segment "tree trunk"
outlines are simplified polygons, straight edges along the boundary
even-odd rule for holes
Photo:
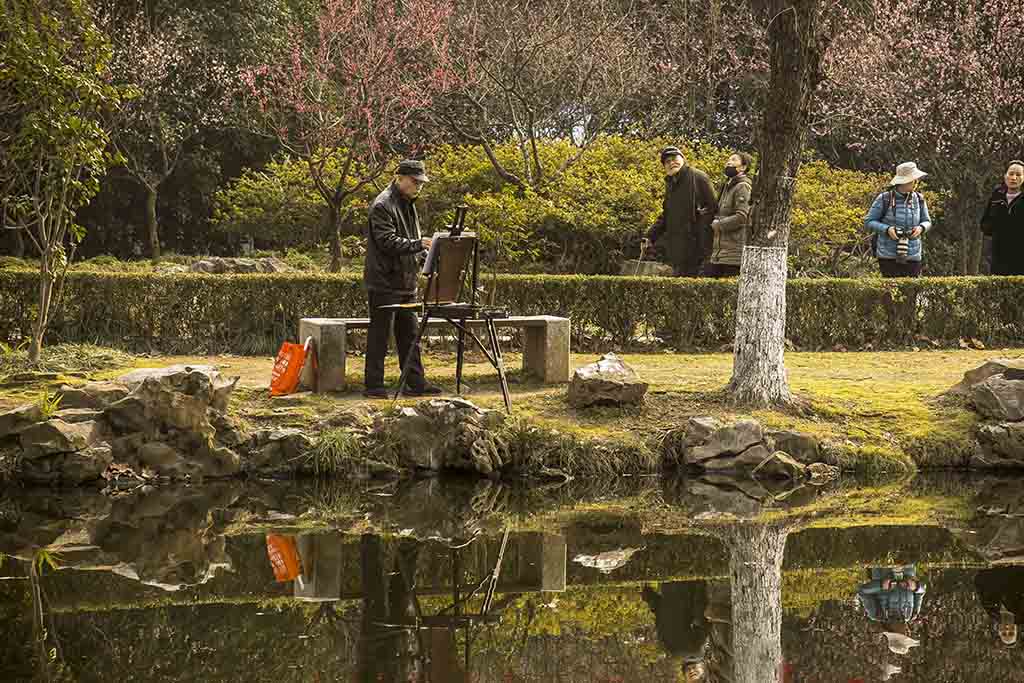
[[[146,224],[148,237],[150,245],[150,256],[155,261],[160,259],[161,255],[161,251],[156,208],[158,195],[157,186],[145,186],[146,192]]]
[[[734,352],[734,370],[729,390],[737,402],[760,406],[785,404],[791,400],[784,360],[786,315],[786,249],[777,247],[748,247],[744,250],[739,281]]]
[[[730,573],[732,580],[732,612],[734,667],[735,683],[780,683],[782,658],[781,637],[782,603],[781,595],[782,577],[781,570],[788,531],[779,527],[757,524],[743,524],[732,529],[726,539],[730,552]]]
[[[330,254],[331,260],[329,268],[330,272],[340,272],[342,256],[340,244],[341,240],[340,207],[330,203],[326,215],[326,225],[327,233],[330,237]]]
[[[25,254],[25,242],[20,229],[12,230],[14,240],[13,255],[17,258],[24,258]]]
[[[54,283],[49,254],[45,251],[41,254],[40,265],[39,304],[36,320],[33,329],[33,335],[29,349],[29,363],[34,364],[39,362],[44,337],[46,330]]]
[[[960,262],[960,272],[964,275],[977,275],[980,271],[984,242],[984,237],[979,228],[979,214],[977,210],[977,206],[983,206],[986,199],[982,190],[973,183],[966,181],[958,186],[946,212],[957,222],[961,239]]]
[[[771,51],[769,92],[758,139],[759,161],[752,201],[751,240],[752,245],[778,248],[778,252],[744,253],[738,305],[734,371],[730,386],[737,400],[763,405],[776,405],[790,400],[783,355],[784,346],[786,256],[794,191],[810,120],[813,95],[822,77],[822,62],[826,45],[821,27],[821,0],[772,1],[758,4],[769,20],[768,35]],[[747,273],[748,264],[760,271]]]

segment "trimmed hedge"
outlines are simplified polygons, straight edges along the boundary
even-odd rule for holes
[[[274,352],[283,339],[296,337],[299,317],[365,317],[366,303],[359,274],[198,275],[70,272],[60,307],[53,313],[47,343],[83,342],[168,353],[216,353],[265,354]],[[787,336],[798,348],[812,350],[838,347],[888,349],[931,343],[949,347],[971,338],[989,346],[1020,345],[1024,337],[1024,278],[956,277],[903,280],[859,279],[790,280],[788,287]],[[548,314],[572,318],[574,348],[581,350],[611,345],[622,348],[652,333],[676,348],[716,350],[733,340],[736,281],[642,277],[526,275],[499,275],[497,300],[517,315]],[[34,315],[38,274],[26,271],[0,270],[0,341],[12,342],[28,337]]]

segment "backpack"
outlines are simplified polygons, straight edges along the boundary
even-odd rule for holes
[[[895,190],[891,188],[884,193],[887,197],[883,204],[883,211],[878,220],[882,222],[887,214],[889,209],[895,202],[894,198]],[[871,244],[872,253],[877,257],[878,252],[877,247],[879,233],[872,231]],[[913,192],[914,197],[917,202],[923,203],[923,196],[917,191]]]

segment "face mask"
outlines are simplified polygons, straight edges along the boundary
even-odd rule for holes
[[[725,177],[732,178],[737,176],[739,172],[737,168],[732,166],[726,166],[724,170]]]

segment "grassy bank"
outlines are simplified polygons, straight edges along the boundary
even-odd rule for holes
[[[544,447],[561,449],[576,457],[592,444],[605,456],[649,464],[659,454],[666,435],[694,415],[712,415],[726,422],[752,415],[768,429],[790,429],[814,435],[848,469],[869,474],[963,466],[971,452],[978,416],[966,407],[939,397],[969,370],[994,357],[1024,357],[1024,349],[944,351],[824,353],[787,353],[787,366],[792,390],[805,401],[802,410],[743,410],[731,405],[724,391],[732,370],[731,354],[625,354],[624,359],[650,386],[647,401],[641,407],[574,409],[564,401],[566,386],[548,386],[519,376],[520,356],[506,353],[515,415],[540,429],[539,438]],[[218,364],[226,375],[241,377],[231,411],[251,426],[311,427],[325,415],[343,409],[385,408],[389,402],[368,403],[359,393],[363,359],[350,356],[348,370],[351,390],[345,394],[319,395],[303,393],[271,400],[266,393],[272,362],[268,357],[211,356],[133,357],[114,355],[74,377],[65,375],[27,383],[0,383],[0,408],[32,400],[63,381],[113,378],[129,367],[161,366],[173,363]],[[492,368],[473,358],[464,371],[469,387],[463,395],[481,406],[501,408],[501,398]],[[425,356],[428,375],[449,390],[454,388],[454,359],[450,353],[432,351]],[[575,368],[593,361],[597,356],[576,354],[572,360]],[[68,350],[57,347],[48,352],[66,359]],[[397,382],[397,368],[392,368],[387,381]]]

